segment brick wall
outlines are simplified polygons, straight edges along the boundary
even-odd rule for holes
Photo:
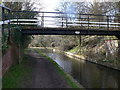
[[[18,63],[19,55],[19,50],[15,45],[11,45],[11,46],[3,57],[2,60],[2,75],[4,75],[8,70],[12,64],[17,64]]]

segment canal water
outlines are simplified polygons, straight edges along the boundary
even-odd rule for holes
[[[69,73],[70,75],[82,85],[86,88],[120,88],[120,71],[118,71],[111,69],[98,65],[82,60],[71,58],[70,58],[67,56],[61,53],[55,52],[54,52],[51,50],[46,49],[42,49],[42,52],[53,59],[56,62],[63,68],[65,72]]]

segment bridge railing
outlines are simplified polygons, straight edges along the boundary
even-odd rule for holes
[[[37,25],[39,27],[49,27],[54,28],[52,27],[65,28],[70,28],[68,27],[73,28],[71,27],[75,28],[92,29],[97,29],[102,30],[100,29],[110,30],[108,29],[113,30],[119,30],[120,26],[120,24],[118,18],[120,16],[110,15],[104,15],[88,14],[84,14],[72,13],[56,12],[45,12],[29,11],[13,11],[13,12],[18,14],[19,16],[20,17],[12,20],[11,21],[15,22],[12,24],[28,25]],[[36,13],[36,16],[31,18],[25,17],[20,16],[20,14],[24,14],[22,13],[26,13],[26,15],[28,15],[32,13]]]
[[[4,30],[8,30],[8,34],[10,35],[10,24],[11,20],[10,19],[12,18],[10,18],[12,10],[9,8],[5,6],[0,4],[1,11],[2,15],[2,21],[0,21],[0,25],[2,26],[2,33],[4,33]]]
[[[57,12],[50,12],[34,11],[14,11],[4,6],[4,8],[2,5],[3,15],[2,19],[3,19],[0,23],[1,25],[2,23],[4,29],[4,25],[8,24],[9,28],[11,24],[12,25],[16,25],[16,24],[20,26],[30,26],[28,27],[35,26],[40,27],[44,28],[42,27],[59,28],[79,28],[93,30],[93,29],[102,30],[119,30],[120,28],[120,20],[118,19],[120,16],[112,15],[105,15],[89,14],[85,14],[73,13]],[[5,16],[5,11],[3,10],[7,9],[8,11],[8,12]],[[7,18],[5,17],[7,16]],[[5,19],[6,18],[6,21]]]

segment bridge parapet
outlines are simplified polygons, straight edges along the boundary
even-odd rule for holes
[[[95,29],[102,30],[100,29],[111,30],[119,30],[120,24],[119,22],[115,22],[117,18],[115,17],[117,16],[107,15],[102,15],[90,14],[86,14],[72,13],[66,14],[68,13],[60,12],[45,12],[29,11],[14,11],[12,12],[16,13],[20,15],[21,13],[21,15],[25,13],[27,14],[25,15],[28,15],[32,13],[36,13],[37,14],[36,17],[29,18],[20,16],[19,18],[13,19],[10,21],[15,22],[11,24],[27,25],[31,26],[32,25],[37,25],[39,27],[49,27],[54,28],[52,27],[58,28],[56,27],[61,28],[61,27],[64,28],[82,28]]]
[[[8,24],[9,29],[10,27],[15,25],[20,26],[26,26],[30,28],[31,28],[31,30],[35,29],[39,30],[43,30],[47,28],[51,29],[52,28],[62,30],[68,30],[72,28],[72,30],[77,30],[76,32],[80,32],[79,30],[87,30],[86,33],[86,35],[88,31],[94,32],[90,30],[96,30],[97,32],[101,30],[108,31],[119,31],[120,27],[120,20],[117,18],[120,18],[120,16],[112,15],[106,15],[88,14],[73,13],[57,12],[51,12],[33,11],[14,11],[6,7],[0,6],[4,9],[2,10],[3,12],[2,19],[3,19],[0,23],[1,25],[2,23],[2,28],[4,28],[4,25]],[[6,19],[4,11],[6,8],[8,11],[8,12],[6,16],[8,16],[7,20],[4,19]],[[23,30],[26,30],[24,27]],[[77,34],[79,33],[75,33]],[[117,21],[119,22],[116,22]],[[10,32],[10,29],[9,30]]]

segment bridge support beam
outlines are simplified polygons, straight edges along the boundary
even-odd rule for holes
[[[62,28],[39,28],[35,29],[29,28],[31,29],[22,29],[22,34],[25,35],[96,35],[111,36],[117,36],[119,39],[120,33],[120,31],[109,31],[108,33],[108,30],[95,30],[81,29],[76,29]]]

